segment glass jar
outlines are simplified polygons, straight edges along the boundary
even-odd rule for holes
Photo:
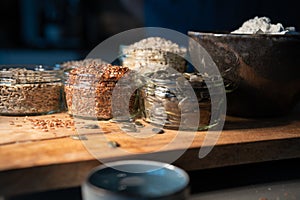
[[[167,128],[176,129],[180,128],[185,129],[190,129],[205,130],[219,122],[211,122],[211,100],[208,85],[215,85],[216,87],[222,87],[222,79],[219,80],[220,84],[217,86],[216,82],[213,84],[207,84],[203,77],[199,74],[191,73],[186,73],[182,74],[178,73],[179,74],[169,74],[154,78],[153,77],[149,79],[146,85],[141,88],[141,98],[140,105],[143,115],[143,119],[147,122],[155,124]],[[189,124],[195,125],[198,127],[189,127]],[[200,121],[193,121],[198,119]]]
[[[69,72],[73,69],[79,67],[87,67],[87,68],[92,65],[95,65],[108,64],[108,63],[99,58],[84,58],[86,59],[76,60],[71,60],[63,62],[64,63],[56,64],[56,65],[61,68],[64,72],[64,81],[65,83],[69,76]],[[63,90],[63,98],[64,96],[63,102],[64,108],[66,111],[68,107],[67,107],[65,90]]]
[[[170,67],[181,73],[185,72],[187,68],[186,62],[184,58],[172,58],[167,56],[163,58],[158,58],[140,57],[136,57],[127,55],[127,56],[122,58],[122,65],[125,66],[129,67],[131,69],[136,70],[144,74],[149,73],[154,71],[158,71],[167,69]]]
[[[91,65],[87,67],[82,66],[71,70],[66,79],[64,90],[66,95],[66,102],[69,114],[78,117],[100,119],[109,119],[113,117],[113,110],[119,112],[129,110],[130,114],[134,115],[134,113],[137,109],[136,107],[137,103],[135,93],[132,94],[130,90],[130,84],[122,84],[120,93],[114,92],[119,80],[130,70],[126,67],[118,66],[113,66],[109,64],[104,64],[98,65]],[[124,102],[127,97],[129,99],[127,103]],[[116,107],[113,109],[112,106]]]
[[[130,68],[131,69],[136,70],[142,73],[148,73],[150,72],[164,70],[170,67],[182,73],[186,71],[187,65],[185,58],[186,54],[186,50],[181,50],[177,52],[169,52],[162,49],[140,48],[135,48],[129,50],[125,48],[129,46],[120,46],[120,61],[122,65]]]
[[[2,65],[0,68],[0,115],[29,115],[48,114],[58,112],[63,109],[62,101],[63,101],[62,93],[63,89],[63,81],[62,83],[63,72],[60,68],[40,65]]]

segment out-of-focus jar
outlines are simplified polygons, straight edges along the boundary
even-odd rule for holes
[[[178,73],[174,74],[166,74],[158,72],[159,75],[155,77],[152,76],[148,81],[146,85],[142,87],[140,92],[141,98],[140,105],[143,115],[143,119],[147,122],[162,126],[166,128],[176,129],[180,128],[185,129],[190,129],[205,130],[219,122],[211,122],[211,105],[212,105],[208,87],[202,75],[194,73],[186,73],[182,74]],[[189,127],[189,124],[196,125],[196,127]],[[184,85],[189,83],[189,87]],[[221,88],[223,84],[219,84]],[[220,83],[223,80],[219,79]],[[196,94],[194,97],[192,93]],[[193,121],[197,119],[200,121]]]
[[[75,68],[70,71],[66,80],[64,90],[65,88],[66,100],[69,114],[74,116],[86,118],[109,119],[113,117],[113,110],[112,106],[116,107],[120,106],[120,110],[125,108],[124,107],[125,102],[124,93],[127,94],[126,91],[128,85],[124,84],[124,87],[122,87],[122,91],[118,94],[113,95],[113,92],[118,82],[125,74],[129,72],[129,68],[120,66],[115,66],[108,64],[96,64],[85,67],[87,66],[82,66]],[[135,106],[137,104],[136,100],[136,96],[133,94],[130,99],[128,107],[129,111],[134,112]],[[113,106],[113,102],[115,103]]]
[[[157,37],[150,37],[135,43],[128,46],[120,46],[120,52],[121,56],[120,58],[122,65],[130,68],[144,74],[150,72],[164,70],[170,67],[181,73],[185,72],[187,66],[185,58],[187,49],[183,47],[181,47],[177,44],[163,38]]]
[[[2,65],[0,68],[0,115],[35,115],[53,113],[61,111],[63,109],[62,102],[63,80],[63,72],[60,68],[38,65]]]
[[[128,54],[124,55],[121,59],[122,65],[125,66],[129,67],[131,69],[139,71],[139,73],[146,74],[155,71],[165,70],[171,67],[177,71],[182,73],[185,72],[187,67],[185,59],[176,54],[170,52],[166,52],[154,50],[148,50],[152,52],[147,54],[147,53],[139,55],[132,54]],[[139,50],[144,52],[148,51],[144,49],[143,50]]]

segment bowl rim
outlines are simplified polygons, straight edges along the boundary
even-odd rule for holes
[[[294,34],[247,34],[237,33],[233,33],[222,31],[209,32],[207,31],[199,31],[189,30],[187,33],[188,36],[200,36],[219,37],[226,37],[239,38],[237,37],[244,38],[281,38],[296,39],[300,39],[300,32],[298,32]]]

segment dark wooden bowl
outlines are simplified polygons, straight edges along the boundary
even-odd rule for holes
[[[227,94],[227,114],[231,115],[247,117],[264,117],[285,115],[289,113],[300,100],[300,35],[251,35],[216,33],[209,33],[188,31],[188,35],[193,39],[200,43],[203,48],[208,52],[220,71],[226,84],[230,84]],[[194,47],[190,47],[190,51]]]

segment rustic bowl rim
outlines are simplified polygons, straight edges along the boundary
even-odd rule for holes
[[[296,40],[300,39],[300,32],[298,32],[294,34],[241,34],[226,32],[217,32],[219,31],[214,32],[198,31],[193,31],[191,30],[187,33],[189,37],[194,36],[200,36],[219,37],[238,38],[245,38],[254,39],[252,38],[259,39],[276,39],[274,38],[279,39],[277,38],[284,39],[296,39]]]

